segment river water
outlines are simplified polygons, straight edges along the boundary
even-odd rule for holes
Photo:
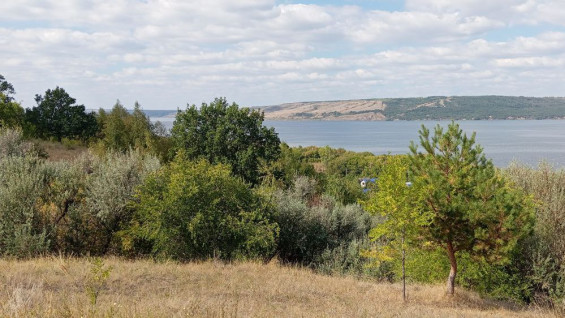
[[[274,127],[281,140],[292,146],[327,146],[361,152],[368,151],[377,154],[404,154],[409,151],[408,147],[411,141],[418,142],[418,131],[422,124],[431,129],[437,125],[447,126],[450,121],[288,121],[264,121],[265,126]],[[514,160],[529,165],[536,166],[542,159],[557,167],[565,168],[565,120],[493,120],[491,121],[462,121],[458,122],[463,130],[469,135],[476,131],[476,142],[482,146],[487,157],[492,159],[496,166],[504,167]],[[172,127],[174,118],[151,118],[160,121],[168,128]]]

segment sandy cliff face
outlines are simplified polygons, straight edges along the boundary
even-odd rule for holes
[[[382,112],[386,107],[386,104],[379,100],[348,100],[344,101],[305,102],[295,103],[291,103],[260,108],[265,112],[265,119],[312,119],[335,120],[385,120],[386,118]]]

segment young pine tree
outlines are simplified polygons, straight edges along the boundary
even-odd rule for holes
[[[433,136],[424,125],[420,131],[420,144],[425,152],[420,152],[413,142],[410,147],[410,169],[415,181],[415,186],[423,190],[424,195],[420,200],[423,211],[432,215],[430,223],[423,230],[424,237],[446,250],[451,266],[447,284],[447,293],[453,296],[457,271],[457,252],[466,251],[472,256],[486,258],[489,262],[503,263],[508,261],[508,256],[520,239],[532,232],[533,212],[531,200],[520,191],[512,187],[493,166],[492,161],[486,159],[480,146],[475,145],[475,133],[470,138],[463,133],[458,124],[452,122],[445,131],[440,125],[436,127]]]

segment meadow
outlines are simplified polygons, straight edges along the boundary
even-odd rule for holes
[[[87,258],[73,258],[54,256],[23,260],[0,259],[0,284],[4,286],[0,294],[0,316],[5,317],[541,317],[558,317],[557,313],[547,309],[523,306],[507,302],[484,299],[474,292],[460,290],[455,297],[446,297],[443,285],[410,285],[408,292],[409,297],[406,303],[402,301],[400,284],[382,283],[350,277],[320,275],[300,266],[283,266],[274,261],[267,264],[259,262],[237,262],[229,263],[213,261],[182,263],[169,261],[155,262],[148,260],[126,260],[110,257],[102,259],[104,268],[110,268],[109,275],[100,289],[96,304],[92,303],[87,287],[92,276],[93,262]]]

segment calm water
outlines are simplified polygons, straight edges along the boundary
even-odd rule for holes
[[[406,154],[411,140],[418,142],[418,131],[423,123],[430,129],[438,124],[446,127],[449,121],[436,122],[432,121],[421,122],[413,121],[387,121],[365,122],[343,121],[265,121],[265,125],[274,127],[278,133],[281,140],[292,146],[327,146],[357,151],[367,151],[377,154]],[[537,165],[539,161],[545,160],[556,166],[565,167],[565,121],[555,120],[539,120],[503,121],[459,121],[461,128],[470,135],[474,130],[477,134],[476,140],[484,149],[484,153],[498,166],[506,166],[509,162],[516,160],[529,165]],[[152,118],[161,121],[168,127],[172,127],[173,118]]]

